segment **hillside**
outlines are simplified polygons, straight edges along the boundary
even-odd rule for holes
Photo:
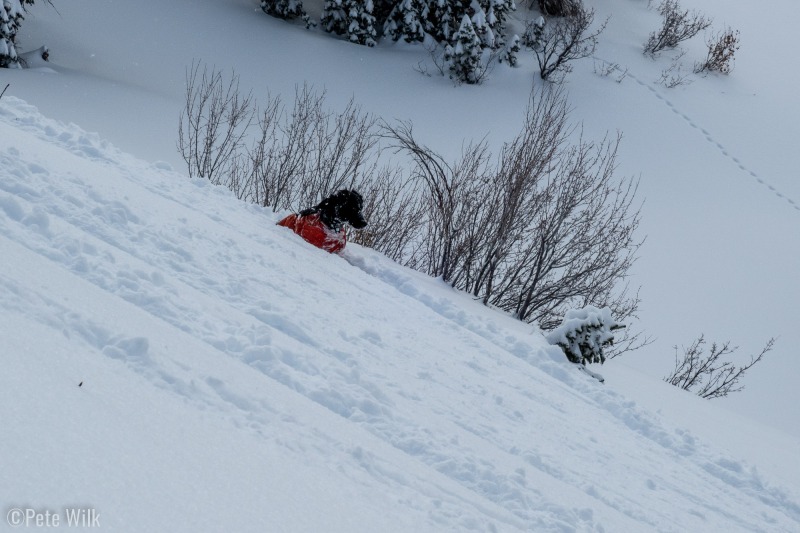
[[[13,459],[4,467],[0,500],[7,506],[57,514],[71,505],[95,510],[103,526],[115,531],[267,531],[794,531],[800,523],[800,508],[791,490],[765,479],[754,466],[644,409],[614,390],[578,372],[532,328],[481,306],[435,281],[352,244],[341,257],[317,250],[275,224],[278,215],[236,201],[228,192],[128,156],[97,136],[47,119],[26,103],[9,96],[0,101],[0,136],[13,140],[0,155],[0,249],[5,264],[0,277],[0,321],[4,326],[3,418],[9,434],[0,445],[0,456]],[[775,456],[793,462],[793,452],[765,443]]]
[[[410,120],[421,141],[453,158],[465,142],[484,138],[494,148],[516,135],[535,77],[535,60],[523,54],[518,69],[497,67],[483,86],[455,86],[446,78],[421,74],[430,58],[419,47],[383,42],[371,50],[265,16],[255,0],[103,2],[72,0],[34,5],[20,35],[24,51],[48,44],[51,62],[0,73],[0,144],[0,336],[3,340],[0,414],[8,433],[0,442],[0,497],[8,524],[22,511],[67,521],[67,509],[98,512],[101,527],[114,531],[403,531],[797,531],[800,527],[800,417],[796,358],[800,200],[795,141],[800,109],[794,96],[794,52],[787,44],[800,4],[782,0],[763,10],[719,0],[682,1],[743,32],[733,75],[696,77],[671,90],[656,81],[674,57],[645,58],[640,47],[659,19],[645,0],[594,2],[598,20],[611,16],[595,58],[578,62],[565,84],[578,133],[595,140],[620,132],[619,174],[640,177],[644,245],[631,282],[642,287],[638,327],[655,337],[654,344],[599,367],[605,386],[576,371],[535,330],[475,303],[437,282],[354,245],[342,257],[322,254],[273,224],[282,215],[240,203],[226,191],[186,177],[176,146],[178,116],[185,98],[185,69],[196,60],[238,73],[244,90],[290,98],[303,82],[323,90],[333,111],[351,99],[384,120]],[[687,345],[699,334],[741,346],[740,361],[777,336],[775,349],[746,379],[746,391],[711,403],[660,382],[673,363],[674,346]],[[686,43],[685,70],[704,52],[702,38]],[[612,76],[598,74],[608,62],[619,65]]]
[[[784,0],[763,11],[721,0],[681,2],[713,17],[715,30],[728,25],[741,31],[742,44],[732,75],[700,77],[687,72],[705,54],[702,37],[687,41],[681,67],[688,83],[670,90],[657,82],[677,54],[667,53],[654,61],[642,55],[642,44],[660,21],[646,1],[615,0],[593,3],[598,21],[609,18],[594,60],[579,61],[565,83],[575,120],[588,140],[622,133],[618,173],[642,178],[638,195],[644,204],[641,234],[647,238],[630,281],[641,288],[640,320],[631,327],[644,330],[656,341],[623,362],[658,379],[670,371],[676,346],[687,346],[703,332],[710,341],[731,341],[743,362],[771,337],[778,337],[774,351],[747,377],[747,390],[724,400],[724,406],[800,438],[800,410],[785,408],[799,401],[795,377],[800,370],[800,359],[791,351],[800,341],[796,320],[800,286],[794,281],[800,260],[800,244],[795,235],[800,213],[800,185],[793,177],[799,164],[793,145],[800,113],[791,89],[793,50],[784,43],[800,13],[800,3]],[[339,41],[318,30],[310,31],[263,14],[256,0],[228,0],[199,4],[190,0],[130,3],[71,0],[68,6],[34,5],[20,35],[25,50],[50,45],[50,63],[22,71],[0,73],[0,83],[12,83],[7,93],[37,106],[46,116],[98,133],[130,154],[185,169],[176,149],[178,115],[184,103],[185,69],[196,59],[240,74],[242,91],[252,91],[263,104],[266,92],[290,100],[296,86],[306,82],[323,91],[332,110],[340,110],[351,99],[384,120],[411,120],[422,142],[453,158],[465,142],[485,138],[495,148],[516,135],[535,77],[535,59],[522,53],[519,68],[496,67],[484,85],[455,87],[445,78],[420,74],[419,65],[435,71],[421,47],[383,42],[371,49]],[[599,76],[605,61],[620,66],[615,75]],[[527,12],[521,4],[513,17],[523,21]]]

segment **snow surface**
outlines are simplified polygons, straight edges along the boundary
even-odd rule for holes
[[[771,484],[752,464],[726,453],[579,372],[529,326],[481,306],[436,280],[399,266],[369,250],[351,244],[340,258],[312,247],[276,224],[278,214],[240,203],[226,191],[125,155],[98,136],[45,118],[25,102],[9,96],[0,103],[0,136],[14,140],[0,154],[0,256],[0,321],[4,326],[3,418],[7,432],[0,446],[5,463],[0,499],[5,505],[59,513],[60,507],[80,502],[98,511],[103,526],[115,531],[704,531],[797,531],[800,509],[791,487]],[[790,461],[797,450],[772,449]]]
[[[621,130],[620,174],[642,176],[644,246],[632,281],[643,285],[639,326],[657,337],[655,344],[601,366],[605,386],[577,371],[537,332],[368,250],[349,245],[342,258],[311,248],[275,223],[280,215],[238,202],[223,190],[185,178],[175,144],[186,67],[195,59],[236,69],[245,89],[289,96],[305,80],[325,89],[333,109],[351,99],[386,119],[411,120],[425,143],[455,156],[463,141],[485,137],[495,146],[516,134],[534,77],[532,58],[522,53],[517,70],[499,66],[484,86],[454,88],[447,79],[423,76],[414,69],[427,55],[412,45],[382,43],[370,50],[270,18],[251,0],[143,2],[73,0],[62,6],[35,5],[21,29],[22,51],[48,45],[52,61],[26,70],[0,70],[0,88],[12,84],[0,101],[0,328],[3,341],[0,501],[4,514],[19,508],[64,515],[66,507],[96,508],[102,528],[114,531],[800,531],[800,409],[797,311],[800,252],[796,138],[800,112],[794,93],[792,51],[785,44],[800,5],[784,0],[770,11],[716,0],[682,2],[742,31],[742,47],[732,76],[690,77],[692,84],[669,90],[655,82],[672,61],[669,54],[655,61],[642,57],[641,45],[659,19],[642,1],[599,1],[597,20],[613,14],[596,55],[621,67],[608,77],[597,76],[599,59],[580,62],[566,82],[574,112],[589,139]],[[704,401],[659,381],[672,365],[673,345],[687,345],[703,331],[710,340],[732,340],[746,356],[777,335],[776,347],[748,377],[746,391],[715,403]],[[687,65],[704,54],[702,39],[687,45]]]

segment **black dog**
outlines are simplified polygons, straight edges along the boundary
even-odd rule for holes
[[[344,223],[349,223],[353,228],[362,229],[368,224],[362,213],[363,203],[363,198],[358,192],[351,190],[343,189],[324,199],[317,206],[301,211],[299,216],[307,216],[315,213],[319,214],[320,220],[331,230],[337,232],[341,230]]]
[[[357,191],[343,189],[326,198],[316,206],[302,211],[298,214],[292,214],[279,221],[278,225],[288,227],[308,242],[331,253],[339,252],[345,247],[346,241],[345,222],[357,229],[363,228],[368,224],[361,211],[363,206],[363,198]]]

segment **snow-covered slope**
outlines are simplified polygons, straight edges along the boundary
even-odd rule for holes
[[[755,10],[751,3],[725,0],[680,0],[685,9],[697,9],[714,20],[713,32],[728,26],[741,31],[741,46],[732,75],[702,77],[691,74],[692,63],[705,57],[704,35],[682,44],[686,56],[675,62],[676,50],[654,60],[642,55],[642,44],[661,22],[654,3],[643,0],[586,0],[596,11],[597,23],[609,17],[594,58],[577,61],[565,84],[575,120],[589,141],[620,132],[619,175],[641,177],[639,197],[644,203],[641,236],[647,238],[633,271],[632,286],[642,286],[639,321],[629,325],[655,337],[651,345],[614,362],[614,367],[629,365],[657,379],[671,371],[675,346],[687,346],[703,332],[709,340],[741,346],[736,363],[746,362],[771,337],[778,337],[773,351],[746,376],[746,389],[719,404],[800,438],[800,396],[796,385],[800,364],[794,348],[800,344],[797,316],[800,287],[796,280],[800,264],[800,180],[796,179],[800,156],[795,148],[800,111],[794,92],[797,84],[796,52],[789,44],[800,12],[797,0],[777,0]],[[185,169],[176,149],[178,115],[185,101],[184,70],[196,60],[240,75],[241,87],[263,103],[266,92],[290,102],[296,86],[307,82],[325,93],[331,110],[338,111],[351,99],[384,120],[410,120],[421,141],[453,158],[464,143],[485,138],[494,148],[517,134],[532,85],[538,86],[536,60],[528,50],[520,55],[519,68],[496,67],[484,85],[455,87],[437,72],[422,47],[383,41],[375,48],[352,45],[322,32],[269,17],[259,9],[259,0],[142,0],[135,2],[71,0],[64,2],[35,2],[19,35],[21,49],[32,50],[43,44],[50,46],[50,63],[23,70],[0,70],[0,87],[36,106],[46,116],[98,133],[126,151],[149,161],[164,161],[176,169]],[[674,63],[688,82],[670,90],[657,81]],[[519,1],[515,24],[531,15]],[[619,69],[604,77],[605,61],[618,65]],[[319,11],[320,0],[305,0],[309,11]]]
[[[730,454],[719,444],[643,407],[577,371],[531,327],[476,304],[438,281],[400,267],[372,252],[351,244],[341,257],[317,250],[275,224],[278,214],[238,202],[226,191],[124,154],[96,135],[47,119],[21,100],[6,96],[0,102],[0,320],[3,342],[0,496],[8,521],[52,514],[66,524],[66,509],[93,509],[102,527],[112,531],[280,531],[284,532],[465,531],[797,531],[800,527],[797,476],[777,482],[749,458]],[[658,382],[650,383],[660,394],[700,405],[701,401]],[[792,471],[795,452],[764,442]]]

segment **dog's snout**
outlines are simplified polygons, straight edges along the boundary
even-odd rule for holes
[[[356,229],[361,229],[367,226],[367,222],[362,213],[357,211],[349,222],[352,227]]]

